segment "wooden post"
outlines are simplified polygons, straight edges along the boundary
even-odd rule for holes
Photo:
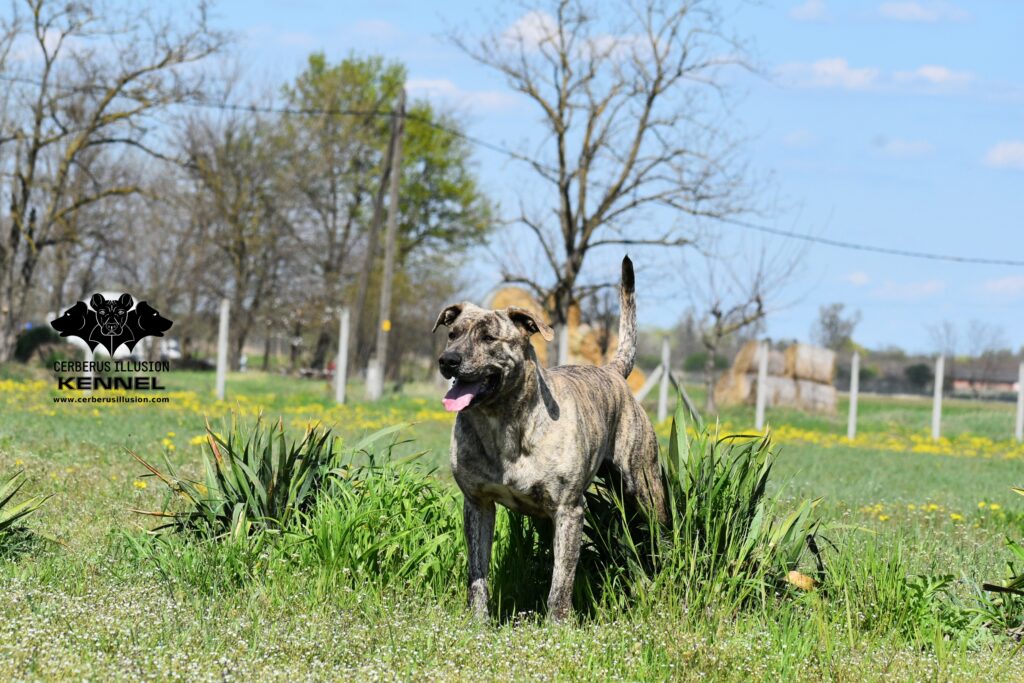
[[[216,379],[216,399],[223,400],[225,396],[225,389],[228,353],[228,341],[230,302],[226,297],[221,300],[220,311],[217,354]]]
[[[349,308],[345,307],[340,310],[339,344],[335,372],[335,399],[338,404],[344,404],[346,397],[347,369],[349,339],[350,317]]]
[[[388,339],[391,328],[391,310],[398,214],[399,188],[401,173],[402,140],[404,129],[405,107],[405,92],[404,87],[399,91],[398,98],[397,111],[393,121],[395,132],[394,144],[392,148],[391,168],[385,249],[384,271],[381,286],[379,321],[377,332],[375,359],[377,367],[375,373],[367,372],[367,396],[370,401],[379,400],[383,394],[383,380],[386,368]],[[370,384],[371,374],[374,374],[374,382]]]
[[[768,359],[769,351],[767,342],[762,342],[759,349],[759,360],[755,420],[755,427],[758,431],[762,431],[764,427],[765,417],[765,408],[767,393],[767,377]]]
[[[671,380],[670,371],[671,366],[670,361],[670,345],[668,339],[664,338],[662,346],[661,365],[663,370],[661,378],[657,418],[659,423],[667,419],[669,385]]]
[[[1024,441],[1024,361],[1019,365],[1018,384],[1018,390],[1015,435],[1018,442]]]
[[[857,415],[859,384],[859,371],[860,359],[858,351],[853,353],[851,365],[848,424],[847,437],[850,441],[854,440],[856,436],[857,424]]]
[[[944,355],[939,355],[936,362],[934,385],[933,410],[932,415],[931,435],[933,440],[939,440],[941,433],[941,408],[944,379]]]

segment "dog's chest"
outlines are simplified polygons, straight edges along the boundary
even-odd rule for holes
[[[548,516],[553,508],[556,497],[551,489],[553,472],[551,465],[543,455],[535,453],[517,440],[502,444],[490,443],[479,451],[469,451],[453,454],[452,465],[453,474],[462,489],[478,499],[494,501],[518,512],[538,516]]]

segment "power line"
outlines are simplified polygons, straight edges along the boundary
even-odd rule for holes
[[[1024,267],[1024,261],[1018,260],[949,255],[892,248],[850,242],[789,231],[756,224],[736,219],[720,218],[721,222],[752,230],[784,237],[846,249],[928,260],[989,265],[998,265]]]
[[[717,218],[720,222],[768,234],[844,249],[926,260],[973,264],[1024,267],[1024,260],[962,256],[915,251],[851,242],[780,229],[731,218]],[[390,117],[397,114],[391,109],[376,109],[372,110],[301,108],[261,105],[234,104],[201,99],[192,99],[174,103],[183,106],[238,112],[302,116],[356,116],[360,117],[383,116]],[[420,115],[406,112],[405,117],[444,132],[480,147],[552,172],[558,170],[528,156]],[[55,86],[54,89],[69,92],[82,92],[107,91],[101,86]],[[42,86],[42,82],[28,78],[0,74],[0,81]]]

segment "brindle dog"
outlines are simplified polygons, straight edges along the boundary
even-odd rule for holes
[[[619,477],[628,496],[655,513],[660,522],[666,521],[665,496],[658,461],[658,443],[650,420],[631,392],[625,380],[633,367],[636,345],[636,314],[633,265],[627,256],[622,264],[620,328],[617,353],[605,367],[567,366],[541,369],[529,339],[537,332],[550,342],[553,331],[533,313],[515,306],[492,312],[467,303],[450,305],[439,314],[433,330],[442,324],[450,328],[447,346],[438,360],[443,377],[455,380],[443,403],[449,411],[458,411],[452,437],[451,464],[454,477],[464,495],[464,525],[469,557],[469,605],[478,617],[488,617],[487,581],[497,502],[523,514],[552,518],[555,527],[553,576],[548,600],[548,617],[559,622],[571,613],[571,597],[582,537],[584,494],[601,466],[610,467]]]

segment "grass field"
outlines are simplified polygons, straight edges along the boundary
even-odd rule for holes
[[[950,402],[944,414],[944,439],[936,445],[926,438],[931,404],[923,400],[862,397],[859,439],[845,441],[845,403],[836,417],[812,417],[782,410],[768,415],[781,450],[771,482],[783,508],[801,498],[821,498],[823,560],[841,590],[789,591],[742,610],[709,604],[694,610],[660,587],[628,609],[599,606],[569,628],[548,625],[532,614],[511,614],[488,627],[474,624],[465,612],[463,578],[456,575],[396,583],[370,576],[339,583],[308,565],[277,564],[272,549],[247,560],[220,546],[169,545],[173,562],[151,561],[137,551],[153,521],[130,509],[160,509],[164,492],[127,451],[199,474],[205,417],[216,427],[230,411],[249,419],[262,411],[298,434],[311,422],[322,421],[350,442],[389,424],[413,422],[397,455],[421,451],[447,489],[451,482],[445,466],[451,417],[440,409],[439,389],[418,385],[377,405],[332,406],[327,384],[256,373],[229,376],[229,401],[212,400],[213,374],[167,373],[168,405],[53,403],[53,379],[32,369],[0,367],[0,476],[23,468],[31,478],[22,495],[53,495],[25,524],[33,533],[0,558],[0,679],[165,678],[242,680],[375,679],[483,680],[504,679],[645,680],[1024,680],[1024,661],[1007,626],[982,617],[980,583],[1006,577],[1007,539],[1024,536],[1024,502],[1010,487],[1024,484],[1024,448],[1012,441],[1013,405]],[[753,413],[739,408],[720,415],[722,432],[749,431]],[[455,539],[437,552],[462,551],[455,529],[443,529]],[[668,424],[657,428],[666,440]]]

